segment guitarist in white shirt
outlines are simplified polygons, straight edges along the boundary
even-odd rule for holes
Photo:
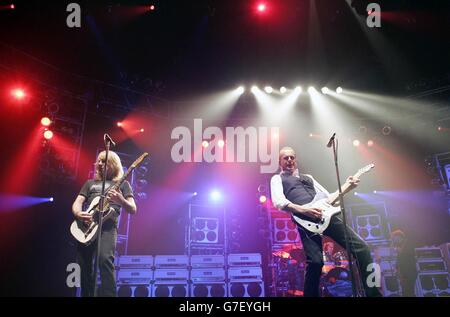
[[[271,196],[274,206],[280,210],[286,211],[298,217],[316,221],[322,218],[322,209],[318,208],[314,208],[306,205],[315,199],[328,198],[331,194],[310,175],[300,174],[298,169],[295,151],[289,147],[285,147],[281,149],[279,157],[280,174],[274,175],[271,180]],[[307,267],[305,277],[304,297],[320,297],[319,286],[323,264],[323,257],[322,238],[320,234],[312,232],[298,225],[298,228],[307,260]],[[368,265],[373,263],[369,248],[363,240],[354,230],[347,226],[346,230],[348,239],[352,242],[352,251],[357,260],[366,296],[371,297],[382,296],[377,287],[369,287],[366,282],[368,274],[367,269]],[[331,217],[330,223],[323,233],[342,246],[345,246],[344,233],[345,228],[340,213]],[[346,179],[353,189],[358,185],[359,179],[351,176]]]

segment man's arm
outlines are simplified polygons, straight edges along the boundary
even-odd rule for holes
[[[81,195],[78,195],[74,202],[72,206],[72,212],[75,217],[79,220],[83,221],[88,222],[92,220],[92,215],[86,212],[84,212],[82,211],[83,203],[84,203],[86,199],[87,198]]]
[[[130,196],[126,198],[125,199],[121,192],[113,189],[112,190],[108,192],[107,197],[109,200],[120,205],[125,211],[131,214],[135,214],[137,211],[137,209],[134,198]]]

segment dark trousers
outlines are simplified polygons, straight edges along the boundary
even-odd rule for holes
[[[114,259],[117,237],[117,229],[115,225],[109,222],[105,222],[103,225],[99,258],[99,268],[101,283],[98,292],[98,296],[109,297],[116,297],[116,283]],[[96,256],[97,244],[97,239],[88,246],[78,244],[77,251],[77,260],[81,270],[81,297],[94,297],[94,290],[96,279],[94,282],[94,260]]]
[[[339,215],[331,218],[330,224],[323,234],[329,237],[345,248],[344,230],[346,229],[347,237],[351,243],[352,254],[356,257],[358,264],[358,268],[361,275],[362,281],[365,291],[367,297],[374,297],[382,295],[376,287],[369,287],[366,282],[368,276],[372,271],[367,272],[367,266],[373,262],[368,246],[356,232],[348,226],[345,228],[342,220]],[[305,278],[304,297],[316,297],[320,296],[319,287],[323,264],[322,239],[321,235],[313,233],[298,225],[304,250],[306,255],[307,263]]]

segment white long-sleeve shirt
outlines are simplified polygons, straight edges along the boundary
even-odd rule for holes
[[[271,179],[270,185],[272,202],[276,208],[280,210],[284,210],[288,204],[292,202],[288,200],[284,194],[282,180],[281,176],[282,172],[279,174],[273,175]],[[304,174],[309,177],[313,180],[314,187],[316,192],[316,198],[324,198],[329,197],[330,193],[319,183],[309,174]],[[299,177],[298,169],[293,174],[294,176]],[[320,197],[317,196],[320,195]]]

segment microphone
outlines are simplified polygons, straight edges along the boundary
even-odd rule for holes
[[[330,139],[327,145],[327,146],[329,149],[332,145],[335,138],[336,133],[334,133]]]
[[[107,141],[110,142],[110,143],[113,148],[116,144],[115,143],[108,134],[104,134],[104,142],[106,143]]]

